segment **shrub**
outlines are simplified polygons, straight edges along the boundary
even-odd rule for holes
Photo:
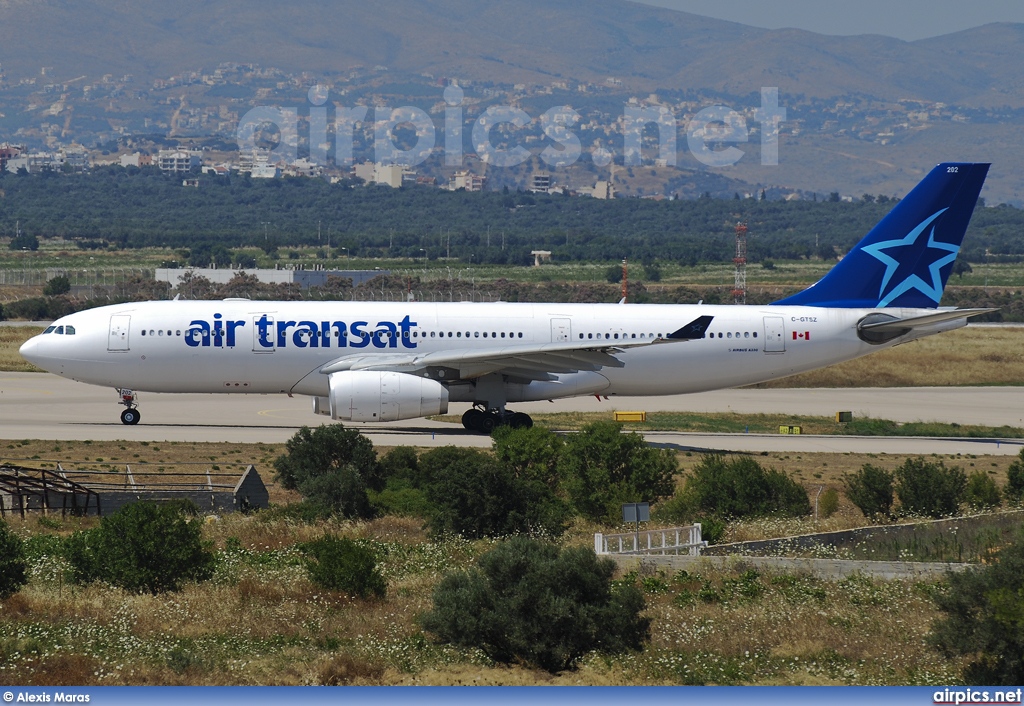
[[[534,540],[516,537],[481,556],[476,567],[446,575],[434,591],[432,609],[422,617],[423,627],[443,642],[481,649],[489,658],[502,663],[527,663],[553,673],[573,667],[588,652],[619,653],[629,650],[640,650],[649,637],[650,620],[639,616],[645,606],[642,594],[632,585],[613,586],[611,579],[615,565],[610,559],[599,559],[590,548],[561,548]]]
[[[843,480],[847,497],[861,510],[865,517],[890,516],[894,498],[894,475],[889,471],[866,463],[857,473],[844,475]]]
[[[812,510],[806,490],[783,472],[772,469],[765,469],[754,459],[744,456],[729,458],[719,454],[707,454],[695,467],[693,473],[687,480],[683,493],[695,513],[737,518],[768,515],[803,516],[811,514]]]
[[[818,508],[820,517],[827,518],[832,516],[838,510],[839,504],[839,495],[837,490],[833,488],[829,488],[820,496]]]
[[[1006,497],[1010,500],[1018,502],[1024,499],[1024,448],[1019,453],[1018,459],[1014,460],[1008,468],[1007,476],[1007,483],[1004,490]]]
[[[561,437],[542,427],[520,428],[513,428],[509,426],[499,426],[493,432],[493,451],[497,459],[518,478],[542,483],[556,489],[559,483],[558,462],[564,445]]]
[[[994,480],[984,470],[977,470],[968,477],[964,497],[965,501],[971,508],[978,510],[997,507],[1001,504],[1001,495],[999,489]]]
[[[999,551],[992,563],[975,569],[948,575],[946,590],[936,594],[936,604],[945,615],[932,625],[931,640],[946,656],[967,656],[971,659],[963,674],[963,682],[974,685],[1018,685],[1024,683],[1024,534],[1020,534],[1012,544]]]
[[[424,479],[424,494],[431,507],[428,523],[435,534],[454,533],[470,538],[491,537],[534,532],[557,535],[564,531],[567,509],[550,488],[540,483],[517,478],[510,470],[491,455],[475,449],[444,447],[426,452],[420,458],[420,469]]]
[[[45,296],[54,296],[68,294],[71,290],[71,286],[69,278],[65,275],[57,275],[47,281],[43,291]]]
[[[78,584],[101,580],[133,592],[156,593],[179,590],[186,581],[202,581],[211,577],[215,561],[214,553],[201,540],[201,525],[198,519],[187,521],[177,509],[146,502],[137,502],[126,506],[113,515],[102,518],[100,526],[95,529],[77,532],[65,542],[66,557],[71,565],[71,579]]]
[[[384,485],[372,443],[357,431],[338,424],[331,424],[312,429],[303,426],[286,444],[286,454],[275,459],[276,478],[285,488],[297,490],[310,502],[324,506],[346,517],[366,518],[372,516],[372,509],[367,494],[367,488],[380,491]]]
[[[365,598],[371,596],[384,597],[387,584],[377,567],[374,552],[365,546],[349,539],[328,535],[317,540],[303,544],[300,548],[305,556],[306,567],[310,580],[319,587],[328,590],[343,592],[356,597]]]
[[[621,504],[637,502],[652,502],[672,494],[677,464],[673,451],[650,448],[640,434],[622,432],[621,425],[611,422],[598,422],[587,425],[567,439],[563,451],[559,454],[558,470],[568,496],[576,511],[591,520],[617,523],[621,521]]]
[[[5,599],[18,592],[27,582],[27,562],[25,553],[24,542],[12,531],[4,521],[0,519],[0,599]]]
[[[930,462],[920,457],[907,459],[896,470],[896,490],[903,512],[938,518],[957,514],[967,483],[966,474],[958,467],[946,467],[942,461]]]

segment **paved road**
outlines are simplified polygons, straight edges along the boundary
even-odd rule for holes
[[[83,385],[48,374],[0,373],[0,439],[67,439],[86,440],[282,442],[291,437],[299,426],[323,423],[327,418],[313,416],[309,398],[277,396],[141,394],[142,424],[130,428],[120,423],[116,392],[111,389]],[[1024,389],[987,387],[983,388],[922,388],[826,390],[728,390],[702,394],[654,398],[619,398],[609,401],[585,398],[519,405],[515,409],[536,413],[547,411],[609,411],[616,409],[765,412],[831,416],[838,409],[901,421],[936,420],[978,424],[1024,426]],[[902,438],[703,434],[652,432],[646,435],[652,443],[680,448],[761,451],[1017,454],[1022,442],[959,439],[941,440]],[[402,444],[488,446],[489,439],[464,431],[461,426],[421,420],[412,420],[388,424],[356,425],[382,447]],[[460,413],[466,406],[461,405],[451,411]]]

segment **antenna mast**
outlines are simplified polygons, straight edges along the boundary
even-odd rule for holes
[[[733,295],[735,304],[746,304],[746,293],[747,289],[746,282],[747,244],[747,238],[748,228],[745,223],[741,222],[736,224],[735,235],[736,253],[734,259],[735,271]]]

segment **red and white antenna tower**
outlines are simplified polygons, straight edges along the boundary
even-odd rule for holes
[[[746,304],[746,273],[747,251],[747,238],[748,228],[745,223],[740,222],[736,224],[735,232],[736,252],[734,260],[735,270],[734,288],[732,292],[735,304]]]

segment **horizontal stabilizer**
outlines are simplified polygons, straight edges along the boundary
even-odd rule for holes
[[[709,315],[705,315],[699,317],[693,321],[667,336],[668,340],[693,340],[702,339],[705,335],[707,330],[710,326],[714,317]]]
[[[902,319],[893,319],[885,321],[865,322],[858,327],[862,330],[889,331],[918,328],[956,319],[964,319],[996,311],[999,308],[979,308],[975,309],[958,309]]]
[[[999,308],[974,308],[945,310],[929,314],[904,318],[899,318],[880,313],[876,314],[870,314],[859,322],[857,329],[858,334],[863,340],[873,343],[885,342],[906,334],[915,329],[938,325],[947,322],[962,320],[966,323],[966,319],[976,316],[997,311]]]

